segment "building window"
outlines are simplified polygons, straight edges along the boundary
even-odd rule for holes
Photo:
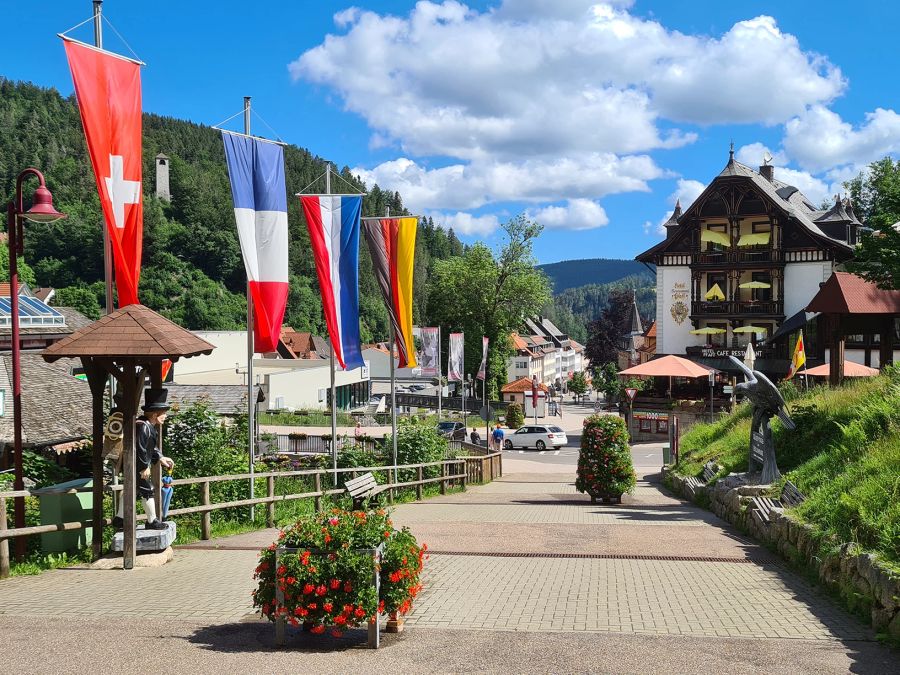
[[[644,418],[639,419],[640,425],[640,431],[645,432],[652,432],[652,420]]]
[[[727,234],[727,225],[724,223],[710,223],[712,224],[707,224],[706,229],[712,232],[718,232],[723,234]],[[707,242],[707,251],[712,252],[725,252],[726,247],[718,242]]]
[[[757,282],[766,283],[770,285],[770,288],[766,288],[752,289],[752,293],[751,296],[753,301],[767,302],[772,300],[772,290],[771,285],[772,281],[770,272],[753,272],[751,275],[752,281]]]
[[[668,420],[664,419],[658,419],[657,422],[657,433],[668,433]]]
[[[726,332],[714,334],[709,336],[710,342],[713,346],[724,348],[727,344],[727,323],[708,323],[708,327],[713,328],[721,329]]]

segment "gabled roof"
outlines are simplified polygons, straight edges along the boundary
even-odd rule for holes
[[[653,320],[648,327],[644,333],[644,336],[650,338],[657,338],[657,325],[655,320]]]
[[[140,358],[177,360],[178,358],[212,353],[214,346],[145,306],[134,303],[109,314],[55,343],[42,352],[44,359],[51,362],[62,357]]]
[[[502,387],[501,392],[505,394],[510,393],[522,393],[526,392],[530,393],[532,390],[532,379],[528,377],[523,377],[506,384]],[[537,387],[544,392],[548,392],[549,388],[540,382]]]
[[[844,314],[900,314],[900,291],[879,289],[877,285],[851,273],[843,272],[834,272],[822,286],[806,308],[806,312],[814,312]]]
[[[815,223],[860,224],[853,211],[849,199],[842,201],[840,196],[836,196],[834,205],[828,210],[815,217]]]
[[[10,296],[10,292],[11,286],[9,282],[0,282],[0,297],[6,297]],[[30,289],[25,282],[19,282],[19,295],[31,295]]]
[[[246,385],[199,385],[167,384],[169,404],[174,405],[187,406],[199,402],[206,402],[218,415],[231,416],[246,413],[248,389]],[[256,385],[254,389],[254,395],[258,398],[262,387]]]

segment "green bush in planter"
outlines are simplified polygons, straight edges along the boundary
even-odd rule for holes
[[[524,415],[522,406],[517,403],[511,403],[507,406],[505,415],[506,419],[506,425],[511,429],[519,429],[524,423]]]
[[[585,420],[577,471],[576,488],[581,492],[590,494],[592,498],[603,497],[619,498],[623,494],[632,492],[636,483],[636,477],[631,456],[627,426],[621,417],[612,415],[593,415]]]

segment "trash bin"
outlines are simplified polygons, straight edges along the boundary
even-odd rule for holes
[[[668,465],[672,463],[672,458],[670,444],[665,444],[662,449],[663,453],[663,464]]]
[[[87,477],[34,490],[33,494],[39,497],[39,507],[41,524],[46,525],[69,522],[90,522],[92,518],[92,479]],[[88,527],[83,529],[45,533],[41,534],[41,545],[43,553],[62,552],[89,546],[92,541],[92,528]],[[69,493],[68,490],[89,488],[86,492]]]

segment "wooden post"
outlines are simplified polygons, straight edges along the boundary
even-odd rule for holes
[[[136,474],[135,417],[139,392],[136,364],[131,360],[122,364],[123,371],[121,381],[123,392],[122,400],[123,412],[123,485],[122,496],[123,502],[123,569],[133,569],[136,553]]]
[[[830,362],[829,382],[831,386],[838,386],[842,384],[843,378],[843,366],[845,355],[845,342],[843,334],[843,326],[839,315],[832,315],[833,327],[833,337],[829,356]]]
[[[93,558],[98,559],[102,553],[103,529],[103,502],[104,498],[103,487],[103,470],[102,453],[104,430],[104,392],[107,380],[106,374],[90,357],[82,357],[82,362],[88,381],[92,397],[92,553]]]
[[[267,527],[271,528],[275,526],[275,505],[274,501],[270,501],[267,505]],[[270,499],[274,498],[275,494],[275,476],[267,476],[267,494]]]
[[[879,367],[881,369],[893,363],[894,325],[894,316],[883,317],[880,334]]]
[[[421,483],[423,479],[423,467],[419,466],[417,469],[417,477],[418,483],[416,486],[416,494],[417,500],[422,500],[423,496],[423,487]]]
[[[9,577],[10,571],[9,543],[8,539],[0,539],[0,579],[5,579]],[[6,498],[0,496],[0,533],[7,530]]]
[[[439,484],[440,488],[440,494],[446,494],[446,464],[442,463],[440,466],[440,471],[441,479]]]
[[[209,540],[211,537],[211,511],[204,511],[201,516],[201,540]],[[203,481],[201,484],[201,503],[204,507],[210,505],[210,486],[209,481]]]
[[[320,512],[322,509],[322,501],[321,497],[322,491],[321,477],[321,473],[315,473],[315,491],[318,495],[314,497],[314,507],[316,512]]]

